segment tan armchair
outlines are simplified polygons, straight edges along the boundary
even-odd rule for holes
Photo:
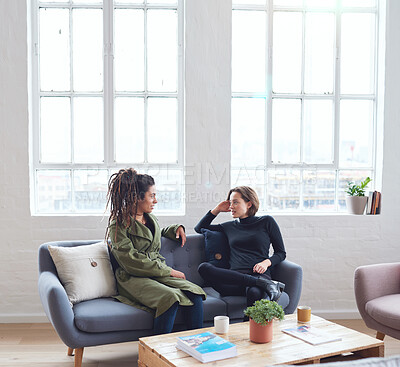
[[[354,280],[355,295],[358,309],[364,321],[368,327],[377,331],[376,337],[382,341],[385,335],[400,339],[400,263],[386,263],[381,264],[362,266],[356,269]]]

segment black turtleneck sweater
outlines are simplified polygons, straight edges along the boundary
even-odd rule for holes
[[[230,268],[233,270],[248,270],[253,269],[254,265],[266,259],[270,259],[272,266],[276,265],[286,258],[286,254],[284,245],[280,230],[275,220],[270,216],[260,216],[262,217],[253,216],[223,223],[215,225],[210,225],[216,216],[209,211],[200,221],[195,228],[196,232],[201,233],[202,228],[225,233],[228,239],[230,248]],[[274,251],[273,256],[269,257],[270,244],[272,244]]]

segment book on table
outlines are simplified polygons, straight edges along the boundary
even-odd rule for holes
[[[237,347],[232,343],[210,332],[204,332],[202,333],[181,337],[177,337],[177,347],[200,361],[204,363],[227,358],[233,357],[237,355]]]
[[[341,340],[341,337],[334,335],[330,334],[315,327],[307,325],[303,325],[290,328],[281,330],[285,333],[300,339],[309,343],[315,345]]]

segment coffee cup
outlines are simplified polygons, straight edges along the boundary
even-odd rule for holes
[[[311,307],[307,306],[298,306],[297,309],[297,321],[301,323],[306,323],[310,322],[311,318]]]
[[[229,328],[229,317],[227,316],[215,316],[214,319],[214,324],[215,332],[218,334],[224,334],[228,332]]]

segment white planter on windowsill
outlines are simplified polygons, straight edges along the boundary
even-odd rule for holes
[[[347,209],[350,214],[362,215],[364,212],[365,208],[368,198],[367,196],[347,196],[346,199],[346,203]]]

